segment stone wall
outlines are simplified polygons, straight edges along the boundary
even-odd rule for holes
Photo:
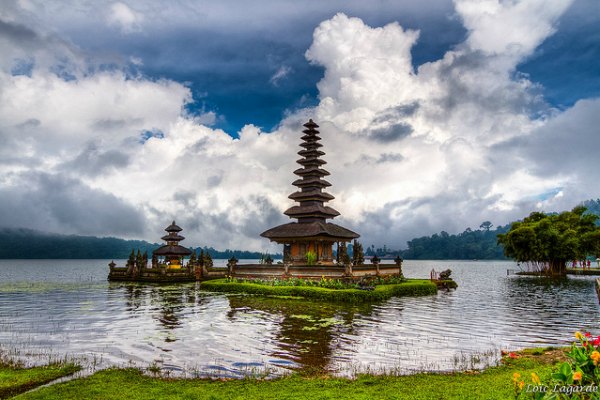
[[[264,279],[287,277],[295,277],[307,279],[320,279],[323,277],[337,279],[367,276],[383,276],[398,275],[401,271],[401,267],[395,264],[346,266],[334,265],[292,265],[274,264],[270,265],[260,264],[240,264],[230,268],[228,272],[230,276],[238,278],[266,278]]]

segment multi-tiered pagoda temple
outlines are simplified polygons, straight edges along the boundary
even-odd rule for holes
[[[183,229],[177,225],[174,220],[165,230],[168,234],[160,238],[168,243],[153,251],[153,256],[159,256],[164,257],[164,263],[168,265],[171,268],[181,268],[182,258],[191,255],[192,251],[189,249],[180,245],[179,242],[186,239],[178,233]]]
[[[294,264],[305,264],[312,261],[322,264],[333,264],[333,255],[332,248],[334,243],[347,242],[359,237],[357,233],[345,228],[327,221],[341,214],[337,210],[323,204],[335,198],[330,194],[323,192],[324,188],[332,185],[322,178],[331,174],[320,167],[327,163],[319,157],[326,154],[318,149],[322,147],[317,124],[310,119],[304,126],[301,147],[304,148],[297,153],[303,157],[296,162],[302,166],[293,173],[301,178],[291,183],[299,189],[287,197],[299,203],[284,212],[288,217],[297,219],[297,221],[275,227],[264,232],[260,235],[283,245],[284,259],[290,261]]]

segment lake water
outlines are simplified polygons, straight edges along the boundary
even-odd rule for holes
[[[406,277],[428,277],[430,269],[442,270],[450,267],[459,286],[457,290],[426,297],[398,298],[372,305],[348,305],[211,293],[199,290],[197,284],[158,285],[106,282],[108,260],[0,260],[0,353],[25,360],[31,365],[66,358],[81,362],[88,372],[111,366],[161,367],[162,372],[182,376],[242,376],[250,374],[280,374],[292,370],[322,370],[341,375],[352,375],[358,372],[409,373],[422,370],[445,371],[484,367],[498,362],[501,349],[513,350],[523,347],[570,344],[575,330],[587,330],[599,335],[600,311],[592,277],[572,277],[556,282],[530,277],[507,276],[506,270],[516,268],[513,262],[405,261],[403,268]]]

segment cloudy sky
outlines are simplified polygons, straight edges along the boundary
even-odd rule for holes
[[[343,214],[334,221],[360,233],[365,244],[403,249],[410,238],[442,231],[455,233],[489,220],[500,226],[536,210],[562,211],[600,194],[600,4],[595,0],[559,0],[305,1],[91,1],[6,0],[0,4],[0,226],[24,227],[52,232],[158,240],[164,227],[174,218],[184,228],[185,244],[267,251],[275,248],[259,236],[260,231],[290,220],[281,213],[289,206],[302,122],[312,117],[321,127],[335,208]]]

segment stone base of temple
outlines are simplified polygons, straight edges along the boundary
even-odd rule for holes
[[[350,280],[367,276],[395,276],[401,274],[401,266],[394,264],[386,264],[372,265],[365,264],[353,266],[351,265],[346,266],[340,265],[294,265],[274,264],[270,265],[260,264],[238,264],[240,265],[229,266],[228,275],[235,278],[252,279],[293,278],[314,279],[316,280],[324,278],[333,279],[345,279]]]
[[[109,281],[153,282],[163,283],[190,282],[223,278],[227,275],[227,270],[222,268],[203,268],[199,267],[191,268],[187,266],[180,266],[180,268],[170,268],[170,266],[161,266],[153,268],[140,268],[118,267],[112,266],[108,276]]]
[[[166,267],[144,268],[111,267],[108,279],[110,281],[153,282],[165,283],[174,282],[191,282],[223,278],[227,276],[244,279],[250,279],[297,278],[318,280],[323,278],[351,280],[367,276],[393,276],[401,274],[401,267],[396,264],[365,264],[353,266],[334,265],[301,265],[267,264],[235,264],[230,263],[227,269],[221,268],[198,268],[191,269],[186,266],[176,269]]]

